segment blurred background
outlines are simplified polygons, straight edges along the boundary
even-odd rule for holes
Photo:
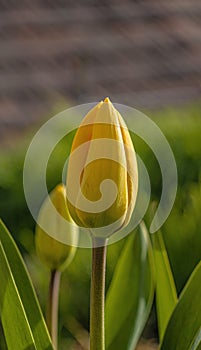
[[[177,200],[171,214],[163,228],[164,236],[178,291],[181,291],[193,269],[201,257],[201,233],[200,226],[201,196],[201,147],[200,143],[201,123],[201,2],[197,0],[102,0],[98,1],[48,0],[22,1],[10,0],[0,0],[0,206],[0,215],[12,233],[25,259],[44,310],[47,287],[47,272],[36,258],[34,246],[34,222],[27,208],[23,191],[23,163],[27,148],[34,134],[43,123],[57,112],[77,104],[97,101],[109,95],[113,102],[127,104],[143,111],[159,125],[172,147],[178,167],[179,179]],[[90,251],[80,248],[68,272],[64,273],[60,310],[61,350],[68,345],[70,349],[86,349],[88,320],[90,273]],[[47,184],[50,191],[60,180],[60,173],[71,144],[73,135],[70,135],[57,146],[48,164],[47,175]],[[142,140],[135,138],[136,149],[148,168],[152,184],[152,199],[160,199],[161,183],[160,170],[154,156]],[[142,343],[153,340],[157,343],[157,330],[154,309],[143,337]],[[107,281],[110,281],[113,269],[121,247],[121,242],[109,248],[108,269]]]
[[[4,138],[7,130],[16,132],[29,125],[51,111],[55,103],[62,99],[71,104],[96,101],[105,96],[109,95],[114,102],[125,103],[137,108],[148,107],[157,107],[170,104],[181,103],[199,98],[201,91],[201,3],[196,0],[132,0],[67,1],[40,0],[31,1],[0,0],[0,112],[1,132],[0,137]]]

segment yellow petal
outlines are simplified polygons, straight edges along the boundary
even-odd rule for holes
[[[118,221],[118,230],[129,222],[134,206],[136,200],[138,183],[136,158],[131,138],[127,128],[120,114],[114,107],[108,97],[91,110],[84,119],[77,131],[72,147],[67,176],[67,194],[69,210],[73,218],[78,225],[93,228],[97,228],[107,226]],[[82,151],[79,156],[74,157],[73,152],[77,149]],[[74,194],[73,203],[68,197],[73,188]],[[79,181],[73,181],[79,172]]]

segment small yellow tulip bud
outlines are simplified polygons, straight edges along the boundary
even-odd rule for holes
[[[97,232],[96,228],[111,227],[110,234],[118,230],[127,225],[130,220],[134,207],[136,201],[138,185],[138,177],[136,157],[130,135],[123,119],[108,98],[99,103],[86,115],[78,129],[74,138],[68,165],[67,178],[67,200],[69,211],[74,221],[80,226],[89,228],[93,232]]]
[[[37,254],[41,261],[51,270],[58,270],[62,271],[64,269],[69,265],[72,260],[74,256],[76,251],[76,247],[65,244],[55,239],[55,238],[60,236],[62,232],[65,228],[62,221],[62,217],[68,221],[72,222],[67,206],[66,199],[66,187],[62,184],[58,184],[53,190],[43,203],[39,213],[36,229],[35,241],[36,249]],[[71,232],[65,232],[69,237],[69,241],[76,245],[77,236],[75,231],[79,228],[71,225]],[[49,227],[51,227],[51,232],[55,233],[54,238],[47,234],[41,227],[43,222],[48,222]],[[49,205],[54,205],[57,211],[61,215],[53,215]]]

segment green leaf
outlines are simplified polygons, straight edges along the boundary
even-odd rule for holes
[[[133,232],[126,241],[116,266],[106,299],[106,350],[133,350],[137,343],[150,312],[153,301],[154,291],[154,276],[153,269],[154,265],[151,246],[146,228],[144,224],[141,224],[137,231]]]
[[[0,298],[0,304],[2,307],[2,314],[4,333],[5,333],[7,344],[12,339],[16,345],[8,349],[11,350],[15,349],[19,350],[32,350],[28,348],[17,346],[16,326],[21,330],[19,336],[23,342],[25,322],[20,320],[26,319],[27,324],[31,332],[32,340],[36,345],[32,349],[43,350],[53,350],[51,342],[43,316],[33,287],[25,265],[16,245],[12,237],[2,222],[0,220],[0,239],[2,246],[1,253],[1,257],[4,261],[4,265],[7,264],[7,268],[4,272],[4,268],[0,264],[0,275],[2,287]],[[8,303],[7,297],[10,297],[11,289],[13,294],[16,294],[15,299],[17,305],[15,308],[15,303]],[[18,324],[14,323],[14,319],[9,320],[9,315],[14,315],[18,313]],[[12,333],[9,338],[6,336],[7,332]],[[7,309],[3,310],[5,305],[7,305]]]
[[[176,305],[178,300],[177,293],[171,269],[167,253],[163,239],[162,233],[159,231],[151,235],[151,238],[153,246],[154,258],[155,262],[156,278],[156,301],[157,315],[159,334],[160,341],[162,341],[164,334],[166,328],[171,315]]]
[[[164,337],[162,344],[160,348],[162,350],[200,350],[201,348],[201,261],[194,270],[182,292],[176,307],[169,321]]]
[[[32,350],[36,350],[36,348],[30,327],[26,317],[26,315],[13,278],[8,262],[6,258],[5,252],[0,241],[0,267],[1,265],[0,274],[1,283],[0,296],[0,306],[2,322],[7,343],[8,349],[16,349],[22,350],[26,349]]]
[[[196,335],[194,340],[190,348],[190,350],[201,350],[201,326],[197,334]]]
[[[8,350],[7,344],[6,343],[5,336],[3,330],[3,328],[1,320],[0,321],[0,349],[3,350]]]

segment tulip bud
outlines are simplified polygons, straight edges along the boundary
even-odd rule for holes
[[[67,200],[69,211],[74,221],[80,226],[86,227],[93,231],[97,228],[111,226],[110,234],[127,225],[130,219],[136,201],[138,184],[138,177],[136,157],[129,132],[120,114],[114,107],[108,98],[99,103],[86,115],[78,129],[74,138],[68,165],[67,178]]]
[[[71,231],[69,232],[61,232],[66,228],[63,226],[62,217],[68,221],[72,222],[67,206],[66,199],[66,187],[62,184],[58,184],[53,190],[43,203],[39,213],[36,229],[35,241],[37,254],[41,261],[51,270],[63,270],[69,265],[72,260],[74,256],[76,251],[76,247],[72,246],[62,243],[55,238],[58,237],[63,233],[69,236],[69,240],[68,241],[72,242],[72,245],[76,245],[77,235],[77,227],[70,225]],[[55,233],[54,238],[47,234],[42,228],[44,222],[48,223],[49,227],[51,227],[51,232]],[[53,212],[49,206],[53,204],[57,212]]]

